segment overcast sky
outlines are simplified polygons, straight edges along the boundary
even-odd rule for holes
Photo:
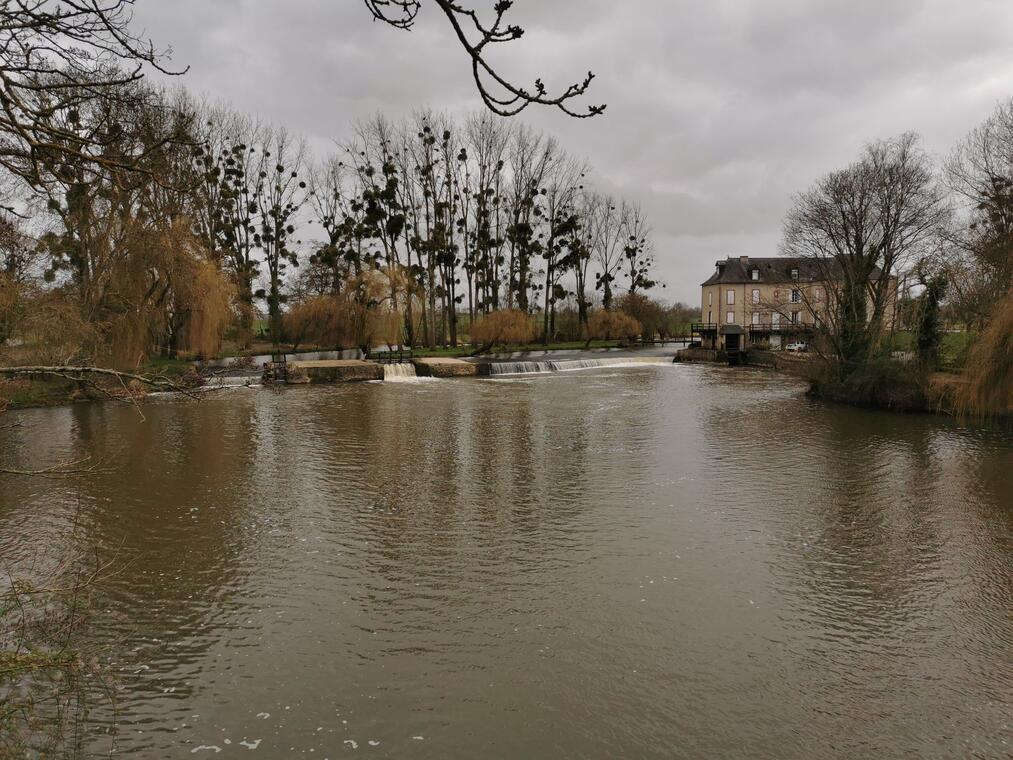
[[[604,117],[575,121],[556,111],[532,108],[518,117],[556,136],[572,154],[590,160],[599,188],[642,202],[651,217],[664,299],[695,302],[715,260],[727,255],[776,256],[782,218],[793,194],[827,171],[850,162],[868,140],[914,130],[923,135],[925,148],[941,158],[1002,99],[1013,96],[1013,2],[1006,0],[517,0],[509,18],[527,30],[523,40],[499,47],[493,60],[521,84],[541,75],[552,88],[577,80],[589,69],[598,74],[588,102],[609,104]],[[410,34],[372,22],[361,0],[137,0],[136,24],[160,44],[172,46],[175,63],[190,66],[185,86],[301,132],[318,148],[349,135],[351,124],[380,110],[395,118],[421,106],[462,111],[480,108],[467,61],[440,12],[425,0],[417,29]],[[490,8],[494,0],[472,0],[475,8]]]

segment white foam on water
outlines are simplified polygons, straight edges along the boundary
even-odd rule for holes
[[[222,748],[216,745],[201,745],[191,750],[191,754],[195,754],[202,751],[212,751],[217,754],[222,751]]]
[[[263,739],[258,739],[251,741],[244,740],[240,741],[240,745],[248,749],[252,750],[256,750],[259,746]]]
[[[602,368],[634,368],[644,366],[653,366],[672,365],[672,361],[664,357],[645,357],[636,359],[623,358],[566,360],[511,362],[494,362],[489,364],[491,376],[535,374],[544,374]]]
[[[437,378],[429,377],[421,377],[417,376],[416,369],[414,365],[410,363],[398,363],[383,365],[384,375],[384,382],[415,383],[432,382],[437,380]]]

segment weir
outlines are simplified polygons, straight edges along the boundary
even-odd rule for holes
[[[417,375],[415,366],[411,363],[394,363],[383,365],[384,381],[389,382],[402,382],[416,379]]]
[[[645,357],[635,359],[623,358],[585,359],[542,361],[501,362],[491,362],[489,366],[489,375],[540,374],[606,367],[635,367],[645,365],[671,364],[671,360],[664,357]]]

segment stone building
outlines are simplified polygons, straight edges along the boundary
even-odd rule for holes
[[[701,324],[694,325],[694,331],[704,346],[733,352],[757,344],[768,344],[773,349],[779,349],[796,340],[805,341],[826,318],[836,283],[827,281],[819,262],[809,259],[783,257],[771,258],[753,258],[743,256],[716,262],[716,270],[702,285]],[[893,277],[886,325],[892,324],[896,299],[896,283]],[[874,277],[882,276],[878,269]]]

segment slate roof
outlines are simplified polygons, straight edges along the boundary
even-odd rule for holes
[[[825,279],[820,262],[810,258],[775,257],[765,258],[730,257],[722,261],[715,262],[717,269],[701,286],[717,284],[737,284],[753,282],[767,283],[816,282]],[[758,280],[753,280],[751,272],[755,269],[759,270]],[[798,279],[792,278],[791,273],[793,269],[798,269]],[[876,269],[872,276],[878,279],[882,271]]]

